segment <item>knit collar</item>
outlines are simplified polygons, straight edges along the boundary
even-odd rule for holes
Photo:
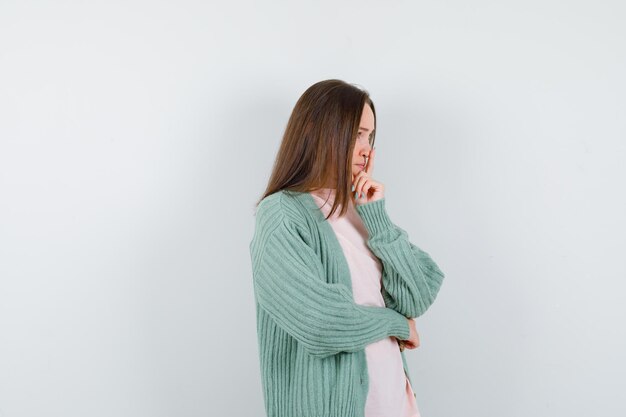
[[[315,201],[313,196],[309,192],[291,191],[284,191],[293,196],[306,208],[308,213],[319,223],[328,223],[326,219],[324,214]],[[334,237],[334,232],[329,224],[326,224],[327,228],[328,231],[332,232]],[[329,197],[329,201],[332,205],[333,194]],[[328,195],[327,193],[322,195]],[[329,189],[323,189],[326,190],[331,190]]]
[[[339,280],[348,287],[351,294],[353,290],[351,276],[349,266],[341,245],[332,227],[310,193],[306,192],[288,191],[288,193],[292,195],[303,205],[306,210],[317,222],[320,232],[327,237],[332,256],[336,257],[339,270]]]

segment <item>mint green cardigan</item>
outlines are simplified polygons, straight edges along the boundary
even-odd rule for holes
[[[428,254],[410,242],[406,231],[394,225],[386,212],[384,199],[355,206],[368,232],[367,245],[383,264],[382,293],[386,307],[359,305],[353,301],[349,267],[332,227],[309,193],[282,190],[264,198],[257,207],[254,235],[249,245],[252,266],[261,377],[267,417],[363,417],[368,386],[367,366],[364,348],[369,344],[390,336],[405,340],[410,337],[407,319],[421,316],[434,301],[444,278],[443,273]],[[405,356],[401,351],[404,370],[411,382]]]

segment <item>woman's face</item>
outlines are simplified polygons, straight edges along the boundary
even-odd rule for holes
[[[374,128],[375,120],[373,112],[368,104],[365,104],[360,122],[359,129],[352,156],[352,171],[353,175],[356,175],[363,170],[369,156],[371,149],[370,141]]]

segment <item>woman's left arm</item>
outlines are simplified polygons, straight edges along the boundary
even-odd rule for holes
[[[391,308],[409,318],[414,318],[423,314],[434,302],[444,278],[444,274],[432,259],[429,254],[410,242],[406,231],[392,223],[385,209],[385,197],[372,202],[357,205],[356,209],[361,217],[369,235],[367,245],[383,264],[382,282],[383,286],[382,293],[387,307]]]

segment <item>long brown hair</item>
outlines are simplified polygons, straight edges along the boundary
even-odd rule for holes
[[[257,202],[256,206],[267,196],[281,190],[307,192],[327,187],[336,189],[334,202],[327,218],[331,216],[341,204],[340,216],[345,214],[351,196],[352,156],[364,106],[368,103],[374,115],[374,129],[376,125],[375,107],[369,95],[365,89],[338,79],[330,79],[315,83],[306,90],[298,100],[288,121],[266,190]],[[376,130],[375,128],[369,142],[373,146]],[[329,185],[334,176],[334,185]]]

